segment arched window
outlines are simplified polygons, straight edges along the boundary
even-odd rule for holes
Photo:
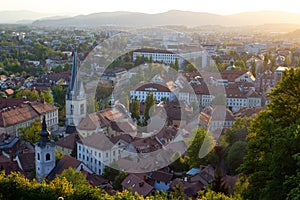
[[[37,153],[37,160],[40,160],[40,153]]]
[[[46,161],[49,161],[50,159],[50,154],[48,152],[46,155]]]

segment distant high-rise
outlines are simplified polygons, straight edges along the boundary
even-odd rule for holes
[[[74,47],[73,63],[70,82],[69,83],[67,92],[66,97],[66,125],[69,126],[77,126],[80,122],[86,115],[86,96],[82,81],[79,80],[78,76],[77,55],[76,47]]]

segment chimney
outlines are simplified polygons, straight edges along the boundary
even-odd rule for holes
[[[144,183],[145,182],[140,182],[139,185],[139,187],[143,187]]]

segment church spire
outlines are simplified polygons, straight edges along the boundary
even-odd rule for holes
[[[40,141],[39,139],[38,144],[42,146],[46,144],[48,142],[50,142],[50,136],[51,134],[47,127],[46,120],[45,116],[43,116],[42,127],[42,129],[39,134],[40,136]]]
[[[77,69],[78,71],[77,62],[77,54],[76,45],[74,45],[73,48],[74,49],[73,56],[73,61],[71,75],[70,81],[68,86],[67,97],[69,99],[75,98],[74,97],[76,92],[78,88],[77,87]]]

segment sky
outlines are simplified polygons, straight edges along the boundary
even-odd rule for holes
[[[281,11],[300,14],[299,0],[246,0],[181,0],[152,0],[148,1],[142,0],[71,0],[2,0],[1,4],[0,11],[11,10],[26,10],[45,13],[73,15],[78,14],[87,14],[100,12],[123,11],[128,11],[149,13],[151,14],[164,12],[170,10],[180,10],[200,12],[206,12],[224,15],[250,11],[264,11],[268,10]]]

